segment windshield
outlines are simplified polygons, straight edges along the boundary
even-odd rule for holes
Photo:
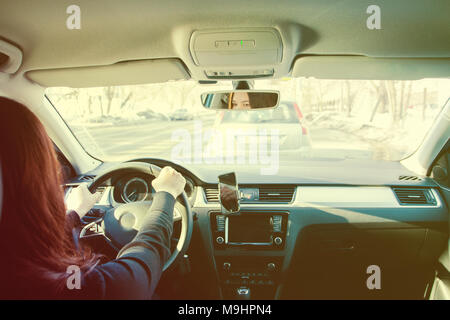
[[[427,79],[412,81],[325,80],[299,78],[291,79],[255,81],[254,89],[280,91],[280,105],[275,109],[240,111],[208,111],[201,106],[200,94],[213,90],[228,90],[233,88],[230,80],[207,85],[193,81],[171,82],[159,84],[137,85],[95,88],[48,88],[46,94],[87,152],[100,159],[107,161],[128,160],[146,157],[155,157],[179,162],[217,164],[229,161],[235,156],[241,158],[229,163],[246,164],[259,160],[263,151],[266,157],[277,156],[280,163],[308,159],[368,159],[390,161],[397,161],[414,152],[449,97],[450,79]],[[244,153],[249,160],[242,159]]]

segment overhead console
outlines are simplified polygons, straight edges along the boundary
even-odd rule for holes
[[[220,30],[202,30],[194,31],[190,40],[190,52],[195,64],[202,68],[207,78],[214,79],[225,79],[248,78],[269,77],[274,75],[274,70],[275,66],[281,63],[283,58],[283,45],[280,34],[276,29],[270,28],[240,28],[242,29]]]

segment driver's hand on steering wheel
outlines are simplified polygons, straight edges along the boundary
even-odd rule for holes
[[[81,218],[99,201],[102,195],[101,193],[96,193],[92,194],[85,183],[78,185],[78,187],[71,189],[66,199],[66,206],[67,210],[72,210],[76,212]]]
[[[183,192],[186,182],[185,178],[178,172],[171,167],[166,165],[161,171],[157,178],[152,181],[152,185],[156,192],[160,191],[164,191],[170,193],[175,199]]]

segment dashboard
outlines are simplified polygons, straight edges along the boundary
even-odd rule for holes
[[[277,176],[262,176],[253,168],[234,168],[243,197],[240,206],[240,217],[229,219],[222,215],[219,199],[218,175],[233,171],[225,166],[210,167],[191,165],[180,165],[159,159],[138,159],[159,166],[171,165],[187,179],[186,192],[195,215],[193,236],[188,251],[192,273],[209,280],[195,285],[199,299],[210,298],[237,299],[236,288],[246,287],[250,290],[254,299],[353,298],[420,298],[427,284],[427,276],[431,272],[448,239],[448,208],[438,185],[428,177],[416,177],[396,162],[388,163],[365,162],[357,166],[354,161],[336,164],[330,170],[330,164],[318,163],[297,167],[283,167]],[[105,184],[101,205],[116,206],[124,203],[151,200],[155,191],[151,186],[152,178],[138,173],[130,173],[114,176]],[[383,270],[384,292],[368,291],[365,285],[367,267],[376,264]],[[86,175],[96,176],[95,170]],[[79,176],[77,183],[84,178]]]

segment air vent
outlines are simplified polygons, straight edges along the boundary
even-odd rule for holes
[[[411,176],[403,175],[401,177],[400,175],[398,179],[401,181],[422,181],[423,179],[419,177],[415,176]]]
[[[94,179],[95,177],[95,175],[85,175],[81,177],[80,176],[79,181],[90,181]]]
[[[433,194],[430,189],[423,189],[401,188],[393,188],[394,192],[398,200],[401,205],[436,205],[436,200]]]
[[[293,187],[263,187],[259,189],[259,201],[262,202],[275,202],[288,203],[292,201],[293,196],[295,188]]]
[[[219,192],[217,188],[206,188],[205,191],[207,202],[219,202]]]
[[[295,189],[294,187],[263,187],[259,189],[259,198],[258,202],[273,203],[288,203],[292,201],[293,196]],[[219,192],[217,188],[205,188],[205,191],[207,202],[219,202]],[[246,200],[241,200],[241,202],[246,202]]]

